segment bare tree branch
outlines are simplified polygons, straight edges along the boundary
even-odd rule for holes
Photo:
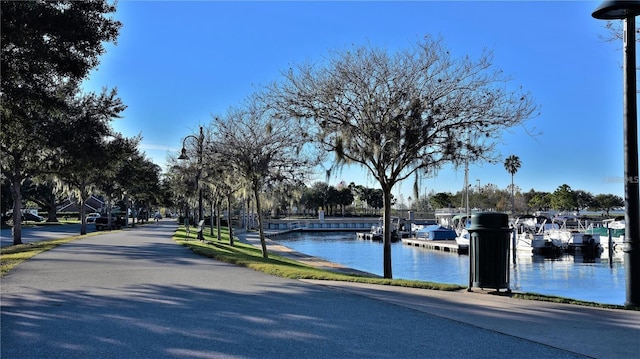
[[[538,108],[530,94],[521,89],[509,90],[506,85],[511,79],[493,66],[493,53],[485,50],[476,60],[469,57],[453,58],[440,39],[427,36],[412,48],[392,54],[376,47],[357,47],[350,50],[334,52],[322,63],[300,65],[284,73],[282,81],[270,85],[269,94],[273,105],[283,118],[290,117],[300,120],[323,149],[336,153],[336,166],[358,164],[366,168],[379,183],[385,194],[385,227],[390,228],[389,219],[392,187],[420,169],[431,174],[447,163],[459,164],[466,162],[496,160],[495,148],[505,130],[524,123],[528,119],[536,115]],[[390,231],[385,231],[385,277],[391,278],[390,253]]]
[[[214,136],[220,144],[218,150],[222,158],[226,159],[228,164],[248,183],[255,197],[256,203],[263,256],[267,257],[266,243],[264,237],[261,202],[262,198],[262,192],[281,183],[287,183],[291,184],[304,183],[311,175],[313,167],[319,162],[314,150],[308,146],[309,140],[308,136],[296,122],[278,117],[268,104],[262,101],[263,96],[256,94],[249,99],[242,108],[231,108],[225,117],[214,119],[212,124]]]

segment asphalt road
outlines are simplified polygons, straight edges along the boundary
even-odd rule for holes
[[[497,357],[530,358],[574,358],[580,356],[556,348],[440,317],[395,304],[311,283],[280,278],[199,256],[169,239],[177,226],[174,222],[165,221],[141,228],[107,233],[67,243],[24,262],[2,278],[1,307],[1,358],[8,358],[315,358],[493,358]]]
[[[22,242],[27,243],[62,238],[71,236],[80,235],[80,224],[48,224],[35,226],[33,225],[23,226],[22,231]],[[0,229],[0,247],[3,247],[13,245],[13,237],[11,228]],[[95,225],[91,224],[86,227],[88,233],[95,232]]]

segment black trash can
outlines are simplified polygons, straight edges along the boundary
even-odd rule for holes
[[[468,229],[470,236],[470,268],[469,291],[472,287],[487,288],[493,288],[497,290],[506,289],[510,293],[509,282],[509,252],[511,231],[508,225],[508,215],[502,213],[487,212],[472,214],[470,227]]]

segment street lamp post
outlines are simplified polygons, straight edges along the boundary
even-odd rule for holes
[[[197,161],[196,184],[198,192],[198,218],[196,222],[204,220],[203,205],[203,197],[202,188],[200,184],[200,180],[202,169],[203,146],[204,140],[203,129],[201,125],[198,137],[191,135],[186,136],[183,140],[183,144],[181,154],[178,158],[180,160],[186,160],[190,158],[188,157],[185,144],[187,139],[191,138],[197,140]],[[203,234],[203,230],[199,230],[197,236],[198,240],[204,240]]]
[[[624,78],[623,85],[624,93],[623,116],[624,154],[625,222],[624,259],[626,278],[626,299],[625,306],[640,307],[640,197],[639,186],[640,178],[638,172],[638,140],[636,86],[636,72],[635,17],[640,14],[640,1],[604,1],[592,14],[593,18],[607,20],[624,20],[625,24],[624,37]]]

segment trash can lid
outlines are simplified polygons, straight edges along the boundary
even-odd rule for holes
[[[490,229],[494,230],[497,229],[508,229],[508,215],[504,213],[492,212],[483,212],[481,213],[476,213],[472,214],[471,218],[471,222],[469,230]]]

